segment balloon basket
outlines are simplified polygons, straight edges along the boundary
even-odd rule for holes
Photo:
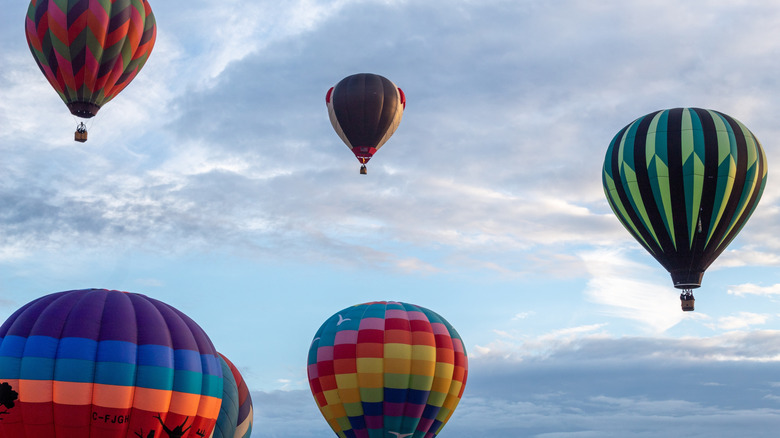
[[[82,143],[87,141],[87,131],[86,126],[82,121],[77,127],[74,136],[74,140],[78,142],[82,142]]]
[[[694,311],[694,306],[695,300],[692,295],[688,298],[682,298],[681,296],[681,305],[682,311]]]
[[[367,173],[367,169],[365,165],[362,165],[360,169],[360,174],[362,175],[366,175]]]

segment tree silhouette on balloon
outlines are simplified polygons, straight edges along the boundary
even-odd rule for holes
[[[4,409],[0,413],[0,420],[2,420],[2,414],[7,414],[10,409],[13,408],[18,397],[18,393],[14,391],[10,384],[6,382],[0,383],[0,404]]]

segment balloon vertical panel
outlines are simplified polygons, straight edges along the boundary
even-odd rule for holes
[[[236,430],[235,434],[235,438],[250,438],[253,426],[253,405],[250,391],[246,382],[236,366],[229,360],[225,359],[237,383],[238,395],[238,413]]]
[[[253,422],[253,409],[251,397],[246,383],[236,366],[226,357],[220,353],[220,359],[222,366],[224,379],[222,403],[212,438],[250,438]]]
[[[436,313],[418,306],[396,302],[373,302],[350,307],[332,316],[318,330],[310,347],[307,367],[310,386],[316,402],[326,420],[337,436],[346,438],[385,437],[394,434],[416,438],[431,438],[436,436],[452,414],[462,395],[467,376],[467,356],[459,335],[447,322]]]
[[[224,356],[220,354],[220,363],[222,368],[223,380],[223,392],[219,415],[213,432],[210,438],[234,438],[237,423],[238,411],[238,390],[235,378]]]
[[[68,437],[121,438],[143,436],[165,437],[168,432],[184,437],[195,437],[197,432],[210,434],[216,421],[222,396],[222,375],[216,352],[208,337],[197,324],[184,314],[166,304],[139,294],[102,290],[77,290],[47,295],[23,306],[0,327],[0,380],[14,388],[19,396],[0,418],[0,436],[24,438],[55,438]]]

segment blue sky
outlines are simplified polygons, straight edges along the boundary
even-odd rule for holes
[[[448,318],[464,339],[471,359],[465,397],[441,437],[517,436],[558,437],[774,436],[780,417],[780,188],[772,175],[780,138],[776,117],[780,95],[780,7],[771,2],[506,0],[392,1],[352,0],[224,1],[151,1],[158,23],[158,41],[147,65],[131,85],[90,122],[88,143],[71,141],[76,122],[40,73],[27,47],[22,24],[28,2],[14,0],[5,6],[0,28],[0,321],[29,300],[59,290],[96,287],[144,293],[181,309],[202,325],[219,349],[241,369],[255,397],[255,437],[319,437],[331,434],[308,392],[304,365],[309,344],[320,323],[345,306],[373,300],[400,300],[425,306]],[[630,237],[610,211],[601,187],[601,167],[608,142],[625,124],[653,110],[691,105],[723,111],[745,123],[763,143],[771,173],[760,205],[740,235],[707,272],[693,313],[682,313],[668,274]],[[399,130],[371,161],[367,177],[329,125],[324,95],[341,78],[361,71],[385,75],[405,91],[408,102]]]

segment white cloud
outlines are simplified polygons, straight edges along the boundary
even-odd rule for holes
[[[135,280],[135,283],[146,288],[157,288],[164,287],[165,283],[159,279],[151,278],[140,278]]]
[[[607,336],[603,330],[607,324],[601,323],[553,330],[534,338],[529,337],[512,332],[500,330],[493,330],[500,338],[486,345],[476,345],[472,357],[491,358],[501,358],[507,360],[517,360],[521,361],[528,358],[543,357],[566,347],[577,343],[584,339],[600,339]]]
[[[759,314],[747,312],[740,312],[736,315],[718,318],[717,327],[723,330],[736,330],[745,329],[751,326],[758,325],[764,325],[773,316],[765,314]]]
[[[399,270],[406,272],[434,273],[441,271],[436,267],[417,258],[405,258],[405,259],[396,260],[395,264]]]
[[[740,296],[750,295],[769,296],[780,295],[780,284],[776,284],[768,286],[762,286],[750,283],[741,284],[733,286],[728,289],[728,293],[733,295]]]
[[[662,338],[652,337],[617,337],[607,331],[607,324],[598,324],[560,329],[532,337],[519,335],[509,332],[497,331],[498,338],[486,345],[476,347],[470,356],[476,360],[492,364],[533,363],[569,358],[583,365],[595,363],[615,361],[639,363],[648,360],[660,360],[681,363],[724,362],[750,362],[763,363],[780,361],[780,332],[775,330],[752,331],[738,330],[763,323],[764,315],[743,314],[738,318],[724,318],[721,322],[731,331],[720,335],[708,337]]]
[[[744,249],[735,249],[724,251],[713,264],[711,270],[730,267],[757,266],[780,266],[780,255],[770,251],[746,248]],[[769,249],[777,246],[771,244],[771,240],[764,243],[770,244],[765,248]]]
[[[536,314],[532,311],[528,311],[526,312],[521,312],[516,314],[512,319],[513,320],[520,320],[528,318]]]
[[[631,261],[628,257],[627,251],[619,249],[598,249],[579,253],[590,276],[585,293],[590,300],[603,306],[603,312],[609,315],[636,321],[651,331],[660,333],[665,331],[682,321],[685,316],[681,311],[674,311],[680,309],[679,292],[674,289],[668,279],[661,279],[659,275],[650,276],[650,267]],[[648,256],[648,263],[655,263]]]
[[[180,60],[186,65],[180,65],[178,69],[183,71],[186,66],[189,74],[198,75],[190,84],[199,87],[211,88],[216,84],[215,79],[222,74],[228,65],[254,55],[263,56],[261,52],[273,43],[308,32],[355,1],[346,0],[325,1],[307,0],[295,0],[280,4],[261,2],[244,2],[236,0],[225,0],[218,4],[200,1],[190,5],[185,12],[176,5],[161,4],[154,7],[158,22],[158,30],[162,38],[177,38],[179,46],[200,50]],[[166,32],[167,29],[179,29],[180,32]]]

